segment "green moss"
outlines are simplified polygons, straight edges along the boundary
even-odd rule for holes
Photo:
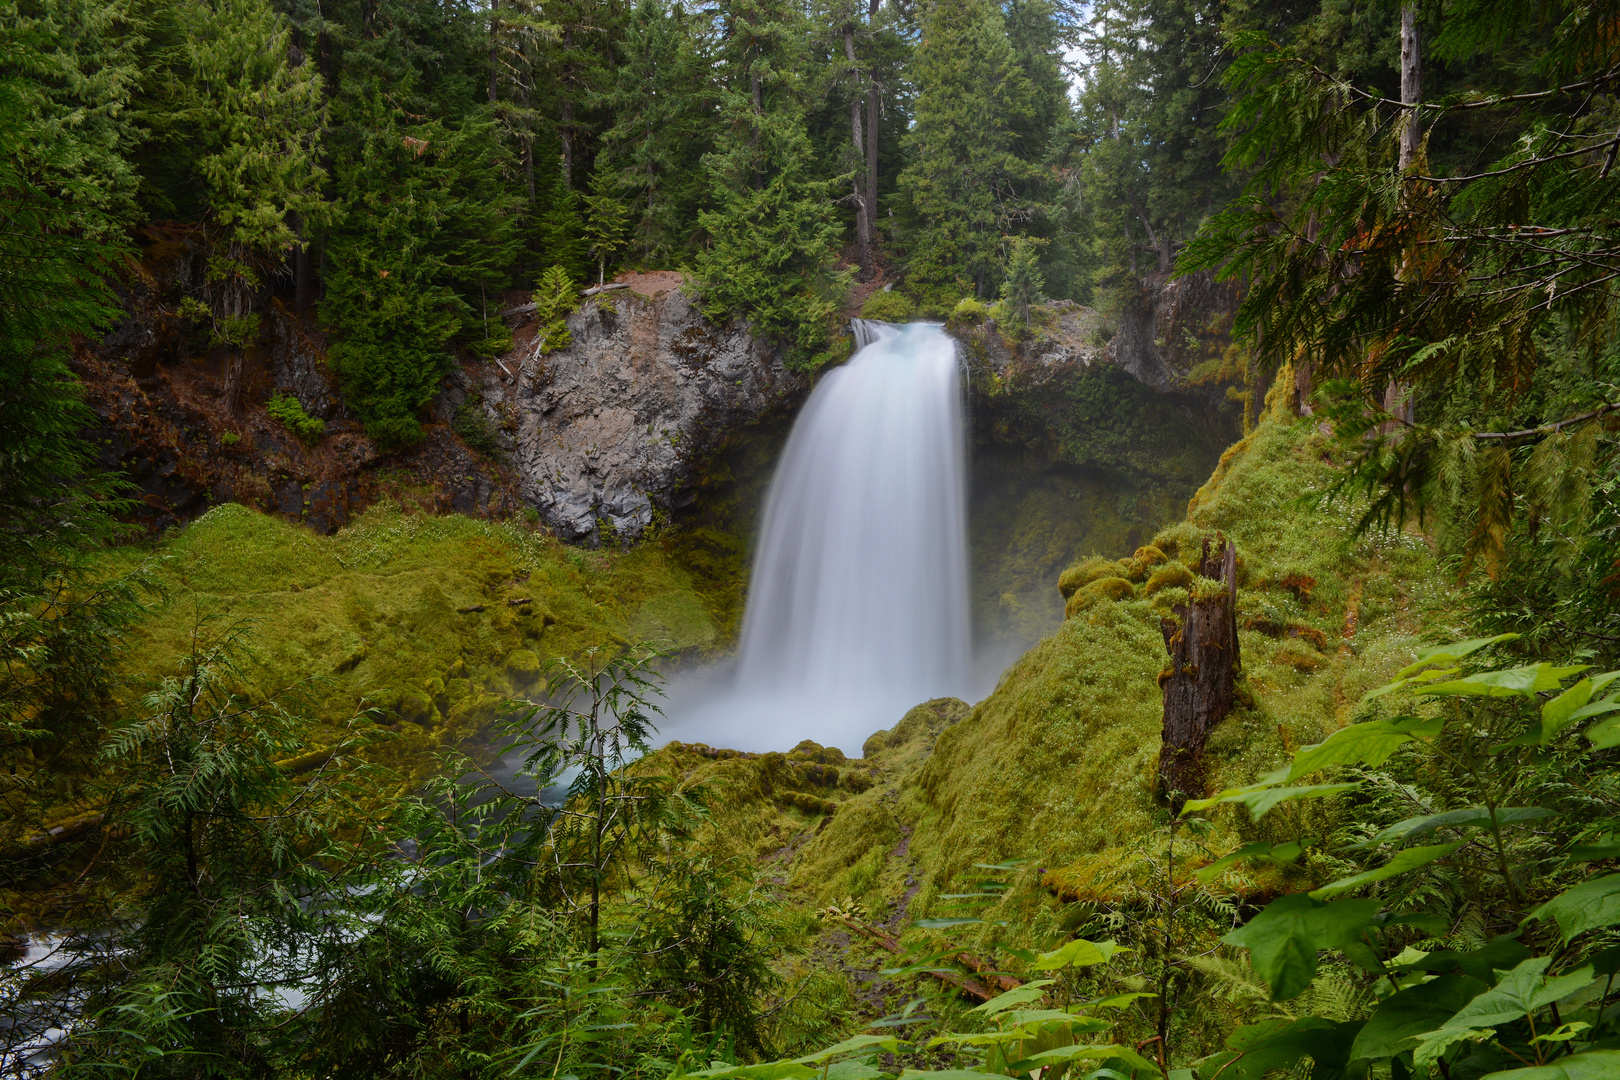
[[[117,549],[106,557],[111,571],[149,560],[168,597],[134,631],[126,665],[136,682],[170,673],[200,622],[247,625],[253,656],[248,672],[261,691],[304,685],[316,720],[335,725],[358,707],[380,704],[410,721],[382,755],[409,777],[426,776],[438,747],[475,736],[494,714],[488,697],[529,685],[546,659],[629,642],[650,625],[648,612],[685,628],[685,641],[721,646],[719,630],[740,586],[716,560],[695,573],[682,566],[683,541],[643,544],[629,550],[582,553],[519,525],[405,513],[389,504],[375,507],[335,536],[325,537],[235,504],[225,504],[158,542]]]
[[[1096,555],[1086,557],[1063,571],[1058,580],[1058,590],[1064,600],[1068,600],[1081,588],[1101,578],[1123,576],[1121,569],[1116,561]]]
[[[1122,576],[1111,576],[1098,578],[1077,591],[1069,599],[1065,608],[1066,617],[1071,618],[1100,602],[1116,602],[1133,598],[1135,594],[1134,586]]]
[[[1194,583],[1194,574],[1185,566],[1180,563],[1172,563],[1155,571],[1148,579],[1144,587],[1144,595],[1152,595],[1168,588],[1187,589]]]

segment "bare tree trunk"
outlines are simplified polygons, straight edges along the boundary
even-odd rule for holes
[[[307,241],[297,247],[294,254],[294,284],[293,311],[299,315],[308,312],[311,296],[311,270],[308,246]]]
[[[498,16],[500,0],[491,0],[488,54],[488,93],[489,103],[493,106],[498,103],[498,38],[500,23]]]
[[[561,146],[561,169],[564,190],[572,190],[574,171],[574,103],[571,96],[573,67],[570,62],[563,66],[559,82],[559,89],[562,94],[559,131]],[[568,27],[563,31],[562,45],[565,52],[571,52],[574,42],[574,27]]]
[[[1408,4],[1401,8],[1401,46],[1400,50],[1401,102],[1406,105],[1416,105],[1422,99],[1422,69],[1419,31],[1416,22],[1415,6]],[[1421,127],[1417,109],[1407,109],[1399,148],[1399,168],[1404,172],[1411,166],[1416,157],[1420,142]]]
[[[875,223],[877,211],[879,130],[879,91],[875,70],[869,70],[867,80],[865,137],[866,177],[865,203],[868,209],[868,223],[871,230],[871,239],[875,239]],[[870,0],[868,14],[868,27],[875,30],[881,0]]]
[[[1421,44],[1414,5],[1408,4],[1401,8],[1401,46],[1400,50],[1401,96],[1402,104],[1415,105],[1421,101],[1422,83]],[[1383,426],[1387,434],[1413,421],[1414,412],[1407,385],[1395,379],[1387,385],[1383,399],[1384,410],[1396,418]],[[1420,145],[1421,126],[1417,108],[1405,109],[1399,149],[1399,168],[1403,174],[1414,164]]]
[[[1229,713],[1235,701],[1235,681],[1240,662],[1236,620],[1236,551],[1230,541],[1213,559],[1210,555],[1210,540],[1204,542],[1199,571],[1203,577],[1227,584],[1223,592],[1204,599],[1192,598],[1172,609],[1181,619],[1161,619],[1161,631],[1172,663],[1160,678],[1163,691],[1163,732],[1158,768],[1158,795],[1178,813],[1188,798],[1203,797],[1206,782],[1202,754],[1211,730]]]
[[[865,155],[865,140],[863,130],[863,101],[858,91],[860,76],[854,46],[854,26],[852,22],[845,25],[844,40],[846,58],[850,66],[850,75],[853,82],[850,104],[850,117],[853,149],[858,161]],[[857,169],[852,182],[856,213],[857,260],[863,273],[870,272],[872,232],[871,208],[865,197],[860,169]]]

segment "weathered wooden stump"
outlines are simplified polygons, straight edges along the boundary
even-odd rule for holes
[[[1171,661],[1160,680],[1163,691],[1163,725],[1156,794],[1177,813],[1188,799],[1205,795],[1203,752],[1210,732],[1230,711],[1235,700],[1235,683],[1240,664],[1236,619],[1236,551],[1230,541],[1211,558],[1211,541],[1206,539],[1197,571],[1203,580],[1195,582],[1188,604],[1171,608],[1180,619],[1161,618],[1161,629]],[[1211,584],[1224,584],[1225,589],[1210,588]]]

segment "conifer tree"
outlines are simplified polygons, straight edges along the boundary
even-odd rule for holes
[[[589,193],[584,200],[586,206],[584,236],[588,243],[590,252],[597,262],[598,287],[605,283],[605,268],[608,262],[618,251],[623,241],[628,215],[623,205],[615,195],[616,179],[608,170],[598,169],[591,178]]]
[[[828,323],[847,288],[847,276],[833,271],[840,231],[832,210],[831,181],[816,178],[810,171],[812,157],[800,98],[802,27],[795,9],[776,0],[735,0],[725,11],[727,86],[722,96],[720,136],[717,149],[703,160],[717,195],[718,209],[700,215],[710,242],[694,262],[707,312],[717,316],[727,312],[747,315],[757,332],[785,339],[798,362],[802,363],[825,341]]]
[[[172,98],[152,119],[168,143],[181,145],[189,152],[196,181],[206,194],[213,251],[207,274],[216,338],[233,349],[223,397],[234,408],[240,387],[242,351],[258,337],[255,294],[292,251],[303,244],[294,223],[321,219],[326,211],[321,189],[326,177],[319,159],[324,116],[320,77],[312,64],[293,62],[289,54],[290,26],[265,0],[187,0],[171,10],[177,39],[173,48]]]
[[[1029,191],[1035,171],[1014,153],[1014,128],[1030,122],[1031,87],[1007,38],[999,9],[984,0],[932,0],[922,15],[922,36],[910,71],[918,91],[914,125],[905,142],[912,160],[898,179],[918,222],[909,242],[908,282],[923,299],[924,310],[950,305],[964,287],[982,296],[991,295],[1001,279],[1000,239],[1029,209]]]
[[[328,237],[329,274],[322,316],[338,335],[328,358],[343,383],[349,402],[374,438],[388,446],[411,445],[422,438],[417,413],[432,400],[451,362],[450,343],[459,334],[475,341],[489,338],[487,303],[503,284],[517,251],[516,197],[502,190],[498,177],[502,154],[494,124],[486,112],[475,113],[452,125],[434,120],[413,124],[391,105],[380,88],[349,98],[341,108],[346,129],[360,138],[338,156],[336,182],[340,219]]]
[[[697,229],[697,214],[709,192],[701,157],[712,148],[711,116],[715,92],[707,81],[702,46],[694,30],[696,22],[680,5],[667,6],[656,0],[641,0],[628,14],[617,51],[612,80],[601,99],[614,121],[602,136],[598,164],[614,170],[631,215],[629,244],[633,258],[652,264],[668,264],[688,243]]]

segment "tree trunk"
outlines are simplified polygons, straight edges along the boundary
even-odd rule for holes
[[[1422,89],[1421,49],[1415,6],[1408,4],[1401,9],[1401,46],[1400,50],[1401,98],[1403,104],[1415,105],[1421,101]],[[1413,421],[1414,412],[1407,386],[1398,379],[1387,385],[1384,396],[1384,410],[1396,418],[1384,425],[1385,433],[1395,432]],[[1417,108],[1405,110],[1399,150],[1399,168],[1403,174],[1413,165],[1419,149],[1421,126]]]
[[[875,70],[868,71],[867,88],[865,137],[866,177],[865,203],[868,209],[868,222],[874,239],[877,208],[879,131],[879,93]],[[870,0],[868,26],[874,30],[880,6],[880,0]]]
[[[308,312],[311,296],[311,268],[307,241],[294,249],[294,284],[293,311],[299,315]]]
[[[561,145],[561,168],[564,190],[572,190],[574,171],[574,102],[570,96],[573,68],[571,62],[563,65],[559,80],[559,89],[563,96],[561,101],[559,133]],[[563,31],[562,44],[565,53],[572,50],[574,42],[574,27],[568,27]]]
[[[1236,551],[1230,541],[1213,559],[1210,555],[1210,540],[1205,540],[1199,570],[1203,577],[1227,584],[1223,592],[1207,598],[1191,598],[1188,603],[1172,608],[1181,620],[1161,619],[1161,630],[1172,663],[1160,678],[1163,691],[1163,728],[1158,770],[1158,795],[1177,813],[1189,798],[1203,797],[1206,783],[1202,756],[1210,731],[1230,712],[1235,700],[1235,681],[1240,662],[1236,620]]]
[[[857,67],[854,45],[854,24],[850,23],[845,26],[844,40],[845,51],[853,83],[850,104],[850,118],[853,149],[858,161],[866,154],[866,148],[863,127],[863,103],[859,88],[860,71]],[[870,271],[872,234],[871,207],[865,197],[861,169],[857,168],[853,181],[853,194],[856,210],[856,226],[857,260],[864,275]]]
[[[1407,105],[1415,105],[1421,101],[1422,89],[1422,67],[1419,32],[1416,22],[1415,5],[1404,5],[1401,10],[1401,45],[1400,50],[1401,102]],[[1406,109],[1399,151],[1399,167],[1403,173],[1413,164],[1419,147],[1421,127],[1417,109]]]
[[[493,106],[498,103],[498,37],[500,24],[498,14],[500,0],[490,0],[490,20],[488,54],[488,102]]]

